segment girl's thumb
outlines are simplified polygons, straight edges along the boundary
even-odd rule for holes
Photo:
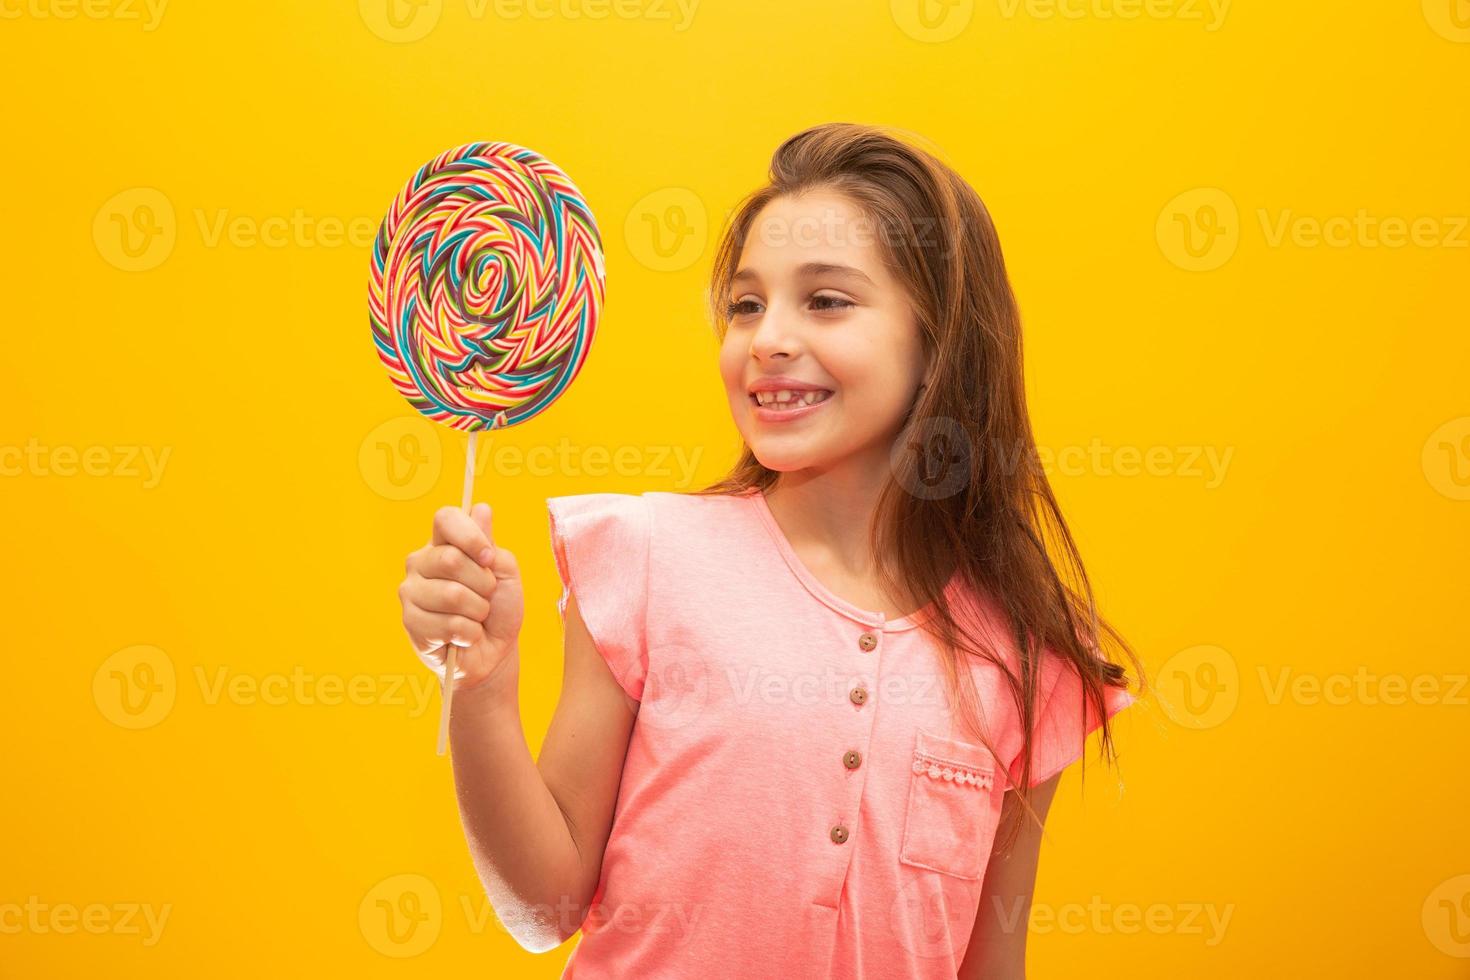
[[[492,510],[489,504],[481,502],[472,506],[470,515],[475,524],[483,533],[493,547],[494,540],[492,530]]]

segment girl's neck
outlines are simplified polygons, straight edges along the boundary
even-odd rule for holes
[[[886,467],[875,471],[876,480],[863,473],[854,478],[837,479],[831,474],[810,477],[798,472],[783,473],[774,486],[765,493],[766,504],[791,547],[809,571],[830,590],[862,608],[883,609],[895,619],[912,612],[920,604],[910,595],[885,595],[879,575],[879,558],[871,552],[870,529],[887,473]]]

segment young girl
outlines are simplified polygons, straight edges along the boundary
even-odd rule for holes
[[[437,513],[431,543],[410,555],[400,597],[414,650],[443,676],[441,644],[460,646],[451,737],[460,811],[474,863],[500,920],[528,951],[548,951],[582,930],[564,977],[1023,978],[1026,926],[1043,821],[1062,769],[1083,755],[1085,735],[1101,726],[1105,754],[1114,755],[1108,719],[1132,701],[1122,668],[1102,655],[1103,640],[1139,666],[1124,640],[1097,616],[1076,549],[1037,459],[1024,396],[1020,323],[995,230],[974,189],[935,157],[873,127],[834,123],[802,131],[776,149],[769,183],[739,207],[716,252],[711,297],[721,348],[719,368],[745,452],[728,478],[697,493],[581,494],[547,501],[566,632],[564,687],[538,761],[531,758],[517,709],[523,596],[516,558],[494,544],[489,506]]]

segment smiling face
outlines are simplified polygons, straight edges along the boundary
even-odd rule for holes
[[[731,308],[719,365],[735,423],[759,462],[771,470],[828,469],[843,463],[887,466],[888,453],[924,376],[926,363],[918,326],[906,292],[884,264],[879,230],[848,198],[830,190],[812,190],[800,196],[773,199],[753,220],[728,295]],[[761,406],[767,398],[783,401]]]

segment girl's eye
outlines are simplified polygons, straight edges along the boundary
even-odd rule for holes
[[[811,302],[817,310],[834,310],[847,308],[855,306],[855,303],[837,296],[825,295],[817,295],[812,297]],[[728,303],[726,309],[727,316],[733,317],[754,311],[748,308],[759,305],[755,300],[743,300]]]

